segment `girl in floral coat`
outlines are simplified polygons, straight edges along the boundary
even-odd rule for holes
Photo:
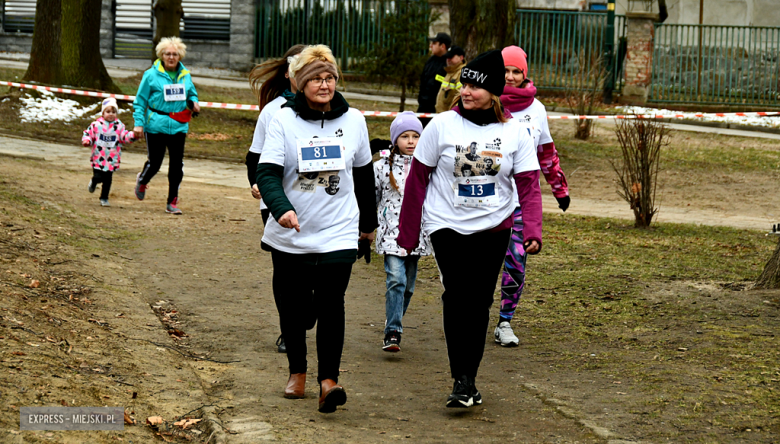
[[[402,329],[402,318],[407,309],[414,290],[419,258],[430,254],[431,250],[426,236],[421,233],[418,247],[409,254],[395,242],[399,232],[399,217],[403,198],[405,181],[411,165],[413,153],[423,129],[421,122],[412,112],[405,112],[398,115],[391,125],[391,143],[393,147],[388,156],[380,158],[374,165],[376,196],[379,225],[377,230],[376,247],[377,253],[385,255],[384,265],[387,274],[386,287],[386,321],[383,344],[383,350],[390,352],[400,351]]]
[[[101,206],[110,206],[108,199],[112,182],[113,171],[119,169],[122,145],[134,142],[134,133],[127,130],[122,122],[118,120],[117,115],[118,109],[116,100],[112,97],[102,101],[101,116],[84,131],[81,144],[86,147],[92,146],[91,162],[93,170],[93,176],[89,182],[88,190],[91,194],[95,191],[97,184],[102,183],[100,202]]]

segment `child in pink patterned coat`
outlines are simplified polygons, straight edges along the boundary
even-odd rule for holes
[[[122,122],[117,119],[118,106],[115,98],[109,98],[102,101],[101,116],[84,131],[81,144],[86,147],[92,146],[91,160],[93,175],[88,186],[88,190],[91,194],[95,191],[97,184],[102,183],[100,202],[101,206],[111,206],[108,200],[112,181],[113,172],[119,168],[122,145],[132,143],[134,139],[133,131],[127,130]]]

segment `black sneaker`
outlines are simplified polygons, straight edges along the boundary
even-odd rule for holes
[[[473,392],[475,391],[473,381],[467,376],[463,375],[458,378],[454,382],[452,394],[448,397],[446,405],[449,408],[467,408],[474,405]],[[481,401],[481,394],[480,396],[480,403]]]
[[[279,353],[286,353],[286,347],[283,336],[281,334],[277,339],[276,343],[278,350]]]
[[[473,405],[481,405],[483,401],[480,393],[476,387],[474,382],[473,380],[471,386],[472,390],[471,392],[473,403]]]
[[[385,335],[382,350],[389,352],[400,352],[401,333],[396,331],[391,331]]]

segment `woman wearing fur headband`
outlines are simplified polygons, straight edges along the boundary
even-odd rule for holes
[[[283,395],[288,398],[304,398],[307,367],[306,323],[300,320],[302,301],[311,301],[317,316],[316,326],[320,412],[329,413],[346,402],[346,391],[338,382],[345,331],[345,313],[344,296],[349,283],[352,266],[356,259],[359,240],[372,241],[377,224],[370,147],[365,119],[359,111],[351,108],[340,93],[335,91],[339,71],[331,50],[325,45],[307,46],[291,64],[289,71],[299,90],[294,99],[275,114],[268,127],[262,155],[257,168],[257,184],[271,214],[262,239],[262,248],[272,254],[274,296],[286,345],[290,376]]]

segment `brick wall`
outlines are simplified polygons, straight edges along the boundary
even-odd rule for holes
[[[634,14],[630,13],[627,16],[627,38],[628,42],[625,71],[625,83],[622,102],[637,104],[644,104],[647,100],[647,95],[652,75],[652,63],[654,47],[654,23],[657,19],[656,15],[652,14],[638,13]]]

